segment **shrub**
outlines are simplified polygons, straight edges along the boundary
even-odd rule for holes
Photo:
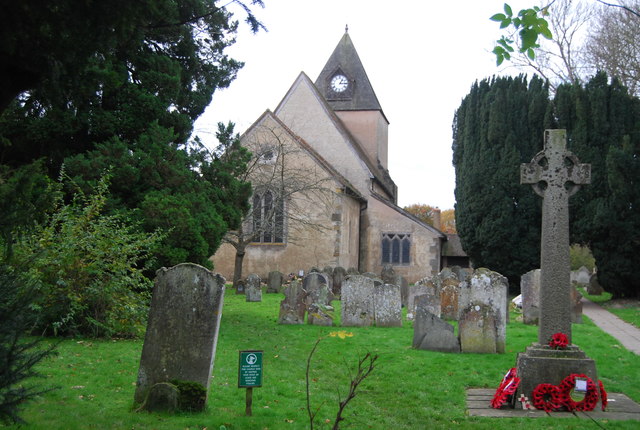
[[[102,213],[106,200],[109,178],[103,177],[96,186],[93,194],[86,196],[78,191],[69,205],[58,200],[56,208],[46,223],[16,245],[16,259],[30,262],[29,274],[38,287],[38,293],[33,305],[39,312],[39,319],[36,328],[43,333],[99,337],[116,335],[135,336],[143,332],[152,283],[143,273],[151,252],[163,237],[160,233],[149,234],[139,232],[136,227],[123,216],[107,216]]]

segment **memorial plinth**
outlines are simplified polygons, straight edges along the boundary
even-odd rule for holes
[[[521,165],[521,184],[531,184],[535,192],[543,198],[542,216],[540,303],[540,313],[538,341],[517,356],[517,374],[521,379],[515,398],[523,394],[531,400],[533,391],[540,383],[559,385],[563,379],[572,374],[584,374],[596,382],[597,375],[595,362],[589,358],[576,346],[571,344],[571,324],[569,230],[569,197],[579,190],[581,185],[590,183],[590,164],[580,164],[576,156],[566,149],[566,130],[546,130],[544,148],[530,162]],[[563,333],[569,338],[569,347],[562,349],[554,349],[547,345],[555,333]]]

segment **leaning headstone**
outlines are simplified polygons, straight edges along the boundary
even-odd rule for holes
[[[342,284],[347,275],[347,271],[341,266],[336,266],[333,271],[333,293],[335,297],[340,297],[341,293]]]
[[[400,286],[391,284],[386,284],[384,285],[374,285],[374,317],[375,325],[379,327],[402,327],[402,312]]]
[[[314,303],[308,306],[307,321],[309,325],[329,326],[333,326],[333,317],[332,315],[334,310],[333,306]]]
[[[311,272],[303,278],[303,288],[307,294],[307,305],[315,304],[324,305],[329,305],[333,299],[333,296],[331,292],[329,279],[326,274],[319,272]]]
[[[590,165],[580,163],[577,157],[566,149],[566,130],[545,130],[544,149],[534,156],[530,163],[521,165],[521,184],[531,184],[535,192],[542,198],[541,276],[540,297],[540,318],[537,342],[528,347],[525,352],[519,354],[517,360],[517,375],[522,379],[514,397],[523,395],[531,399],[533,391],[540,383],[559,385],[566,376],[575,373],[584,374],[597,382],[597,374],[595,362],[587,357],[577,346],[572,345],[570,276],[569,235],[569,197],[579,190],[580,186],[590,182]],[[563,350],[553,350],[547,345],[555,333],[562,333],[568,338],[570,347]]]
[[[458,328],[459,328],[460,348],[463,353],[489,353],[504,352],[504,347],[502,344],[502,351],[498,351],[498,344],[497,319],[493,310],[490,306],[480,303],[473,303],[461,312]]]
[[[261,281],[260,277],[256,274],[250,274],[247,278],[245,284],[245,288],[246,302],[262,302],[262,294]]]
[[[360,275],[347,276],[343,283],[341,301],[341,326],[372,326],[374,319],[374,283],[373,279]]]
[[[267,284],[267,288],[266,293],[280,293],[284,279],[284,274],[279,271],[272,271],[268,273]]]
[[[605,292],[603,288],[599,283],[597,278],[597,274],[592,274],[589,280],[589,282],[587,288],[587,293],[590,295],[601,295]]]
[[[188,381],[201,384],[207,394],[214,361],[224,296],[225,279],[200,266],[189,263],[183,263],[168,269],[164,268],[157,271],[135,390],[135,403],[143,403],[150,389],[156,384],[175,380]]]
[[[396,282],[396,274],[394,270],[392,265],[389,264],[385,264],[382,269],[380,277],[382,280],[384,284],[395,284]]]
[[[304,320],[306,309],[306,302],[305,304],[306,293],[298,280],[292,280],[290,284],[284,290],[285,299],[281,301],[279,314],[278,323],[286,325],[304,324]]]
[[[520,284],[522,297],[522,302],[523,320],[524,324],[537,325],[539,318],[539,303],[540,281],[540,269],[534,269],[522,275]]]
[[[444,321],[428,311],[427,303],[429,299],[425,296],[416,296],[416,311],[414,325],[413,347],[417,349],[447,352],[460,352],[460,345],[458,337],[455,336],[455,330],[452,325]]]

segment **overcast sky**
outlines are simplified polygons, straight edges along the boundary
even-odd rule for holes
[[[269,30],[253,36],[242,23],[236,44],[228,50],[229,55],[246,63],[229,89],[216,91],[211,105],[196,123],[195,133],[209,144],[216,144],[214,133],[218,122],[235,122],[237,132],[242,133],[267,109],[274,110],[302,70],[314,81],[343,35],[346,26],[389,123],[389,172],[399,189],[399,206],[422,203],[446,209],[454,207],[455,174],[452,164],[452,121],[456,110],[474,82],[496,74],[517,73],[511,69],[497,68],[491,50],[500,34],[498,25],[488,19],[495,13],[502,11],[504,0],[460,0],[448,2],[405,0],[384,1],[371,0],[265,0],[265,9],[255,9],[256,14]],[[536,0],[509,1],[514,10],[535,5]],[[239,10],[236,15],[240,20],[242,15]]]

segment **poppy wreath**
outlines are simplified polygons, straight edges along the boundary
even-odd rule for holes
[[[516,368],[511,368],[507,373],[503,379],[495,393],[491,402],[491,406],[496,409],[498,409],[506,402],[508,397],[514,395],[518,387],[521,379],[517,377],[517,372]]]
[[[558,333],[554,334],[549,342],[549,346],[552,348],[557,349],[565,349],[568,345],[568,337],[563,333]]]
[[[541,383],[533,390],[533,405],[538,409],[544,410],[546,412],[550,412],[559,408],[563,405],[561,393],[559,387],[548,383]]]
[[[601,380],[598,381],[601,400],[601,407],[604,412],[606,408],[608,403],[608,397],[603,384]]]
[[[564,379],[559,386],[561,399],[562,403],[571,411],[575,410],[580,411],[590,411],[594,410],[598,400],[598,391],[595,383],[584,374],[571,374]],[[574,387],[576,378],[586,378],[587,382],[587,391],[583,400],[577,402],[572,399],[570,394]]]

